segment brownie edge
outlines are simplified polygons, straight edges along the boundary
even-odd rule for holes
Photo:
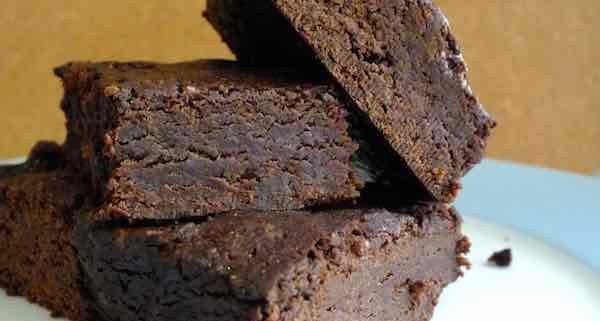
[[[92,185],[98,198],[103,200],[106,210],[100,214],[103,219],[143,220],[148,219],[175,219],[248,209],[275,210],[298,209],[313,205],[334,203],[357,198],[364,183],[352,165],[352,155],[359,149],[349,133],[348,114],[333,88],[319,80],[308,79],[296,71],[261,69],[248,69],[233,61],[203,60],[173,64],[134,62],[72,63],[57,69],[56,74],[63,79],[65,91],[62,107],[67,117],[68,136],[65,148],[70,161]]]
[[[429,320],[444,287],[462,274],[461,267],[467,263],[463,256],[470,244],[461,233],[461,219],[455,211],[444,204],[425,203],[392,210],[366,209],[328,210],[309,212],[238,211],[184,221],[149,221],[130,223],[96,221],[94,213],[99,209],[88,207],[90,193],[72,175],[68,166],[50,161],[60,155],[60,148],[55,145],[36,149],[41,158],[33,157],[24,165],[0,168],[0,285],[13,295],[20,295],[51,310],[54,316],[65,316],[73,320],[173,321],[232,320],[351,320],[369,318],[385,320]]]
[[[411,207],[397,211],[356,209],[327,212],[237,212],[218,215],[202,223],[191,223],[171,226],[115,228],[91,227],[86,223],[79,233],[83,268],[89,280],[89,285],[106,319],[172,321],[209,320],[215,321],[246,320],[250,321],[319,320],[429,320],[443,288],[461,275],[465,240],[460,231],[461,222],[454,210],[436,204]]]
[[[450,29],[448,21],[438,6],[432,0],[385,0],[367,1],[359,0],[337,1],[309,0],[260,0],[249,2],[238,0],[209,0],[204,14],[241,61],[261,66],[284,65],[297,65],[309,70],[325,68],[359,109],[365,113],[430,192],[440,201],[451,202],[459,194],[461,178],[483,158],[487,140],[496,123],[485,111],[469,86],[466,67],[460,48]]]
[[[76,247],[73,237],[73,212],[78,210],[89,191],[64,169],[65,165],[60,147],[52,143],[40,143],[34,148],[27,162],[17,166],[0,166],[0,287],[4,288],[8,294],[21,296],[48,309],[54,317],[65,317],[72,320],[83,321],[93,319],[89,309],[86,293],[83,287],[83,276],[80,270]]]

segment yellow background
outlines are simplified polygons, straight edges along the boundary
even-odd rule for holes
[[[488,109],[501,122],[491,142],[490,155],[495,158],[507,159],[588,173],[600,168],[600,21],[600,2],[596,0],[439,0],[438,4],[444,8],[464,49],[469,66],[472,85]],[[4,0],[0,13],[0,159],[24,155],[35,141],[42,139],[62,140],[64,136],[64,120],[58,106],[62,91],[59,83],[52,75],[51,68],[70,60],[137,59],[171,61],[232,56],[201,16],[204,0],[110,0],[98,1],[58,0],[52,1]]]

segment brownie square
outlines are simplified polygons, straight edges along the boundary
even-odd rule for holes
[[[83,268],[89,279],[88,285],[105,319],[171,321],[211,320],[216,321],[246,320],[251,321],[274,320],[430,320],[443,288],[460,276],[465,240],[460,232],[461,223],[456,213],[442,204],[431,204],[388,211],[381,209],[357,209],[311,212],[286,211],[277,213],[256,211],[233,212],[216,216],[205,221],[171,226],[149,226],[114,228],[93,227],[79,233]]]
[[[429,195],[377,131],[346,107],[334,88],[325,80],[292,70],[248,69],[233,62],[207,60],[176,64],[136,63],[72,63],[55,70],[64,82],[65,94],[62,105],[67,117],[68,136],[65,148],[69,158],[84,178],[89,179],[97,196],[106,210],[97,215],[106,219],[174,219],[247,209],[274,210],[298,209],[353,200],[359,197],[363,189],[371,185],[404,195],[400,190],[411,191],[413,199],[431,199]]]
[[[55,316],[65,316],[75,321],[98,320],[144,321],[319,320],[429,320],[444,287],[459,278],[469,244],[461,232],[461,220],[454,209],[439,203],[425,203],[393,209],[361,208],[315,211],[235,211],[219,215],[199,217],[183,222],[149,220],[135,223],[97,221],[86,186],[78,183],[69,166],[62,162],[60,154],[44,153],[45,159],[32,156],[26,165],[0,168],[0,285],[14,295],[21,295],[50,309]],[[59,151],[56,145],[49,149]]]
[[[325,69],[340,86],[356,107],[365,113],[431,193],[440,201],[452,202],[460,190],[460,179],[482,159],[487,140],[496,123],[485,111],[469,86],[466,66],[460,49],[441,10],[431,0],[344,0],[340,1],[318,0],[208,0],[205,15],[239,59],[247,64],[260,66],[291,65],[301,66],[307,70]]]
[[[79,208],[89,192],[64,169],[64,162],[60,148],[56,145],[43,143],[37,146],[26,164],[16,166],[0,167],[0,287],[4,288],[9,295],[19,295],[50,310],[54,317],[64,317],[74,320],[89,320],[87,301],[82,287],[83,277],[80,271],[74,235],[73,212]]]

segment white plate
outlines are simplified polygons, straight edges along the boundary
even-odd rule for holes
[[[600,321],[600,275],[597,269],[600,256],[600,234],[596,232],[600,226],[600,192],[600,180],[557,172],[515,165],[503,162],[487,161],[465,180],[465,190],[456,206],[465,216],[465,232],[473,241],[473,249],[469,257],[474,266],[465,276],[446,290],[441,299],[433,321],[494,321],[499,320]],[[8,298],[0,290],[0,321],[51,321],[48,312],[19,298]],[[513,265],[505,270],[486,265],[486,260],[493,252],[508,247],[512,248],[514,257]]]
[[[464,231],[473,241],[472,253],[468,256],[473,265],[472,269],[466,273],[465,277],[450,286],[444,292],[433,321],[505,321],[509,320],[580,321],[600,321],[600,275],[572,257],[533,238],[514,230],[487,223],[467,216]],[[487,259],[493,252],[510,247],[513,251],[513,263],[510,268],[503,269],[487,265]]]

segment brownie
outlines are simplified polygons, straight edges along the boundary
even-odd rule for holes
[[[377,209],[353,209],[322,211],[236,211],[219,215],[192,218],[187,221],[149,220],[134,223],[97,221],[93,212],[98,209],[88,207],[89,192],[75,180],[68,166],[42,167],[47,162],[30,162],[20,167],[0,168],[0,173],[12,172],[0,178],[0,285],[14,295],[21,295],[50,309],[55,316],[65,316],[75,321],[104,320],[108,321],[279,320],[429,320],[443,287],[457,279],[465,262],[463,254],[468,251],[468,242],[461,232],[461,219],[455,211],[444,204],[426,203],[391,210]]]
[[[86,189],[70,177],[61,165],[62,158],[57,145],[43,143],[37,146],[26,164],[16,166],[0,167],[0,287],[4,288],[9,295],[20,295],[49,309],[54,317],[65,317],[75,320],[88,320],[89,316],[84,293],[81,287],[82,279],[73,237],[74,227],[72,213],[80,207]]]
[[[220,33],[239,59],[249,64],[262,65],[299,65],[308,70],[325,69],[359,110],[363,112],[385,137],[414,173],[438,200],[448,202],[454,200],[460,188],[460,179],[483,158],[487,139],[495,123],[485,111],[469,86],[467,78],[467,68],[456,40],[452,34],[447,20],[439,8],[430,0],[377,0],[373,1],[353,0],[259,0],[250,2],[239,0],[208,0],[205,15]]]
[[[293,70],[248,69],[234,62],[205,60],[178,64],[134,63],[72,63],[56,69],[56,73],[64,81],[65,93],[62,105],[67,117],[68,134],[66,147],[68,157],[84,178],[90,178],[94,191],[106,210],[98,213],[99,217],[107,219],[174,219],[192,216],[200,216],[234,210],[288,210],[342,202],[358,198],[362,189],[368,185],[394,191],[413,191],[413,199],[431,199],[403,161],[373,128],[347,109],[327,80]]]
[[[81,262],[89,281],[88,285],[104,318],[110,320],[163,320],[178,321],[201,320],[362,320],[430,320],[441,290],[460,276],[464,241],[460,230],[461,222],[456,213],[442,204],[416,206],[392,211],[377,209],[357,209],[317,212],[286,211],[281,213],[250,211],[218,215],[205,221],[171,226],[96,227],[87,223],[80,233]]]

